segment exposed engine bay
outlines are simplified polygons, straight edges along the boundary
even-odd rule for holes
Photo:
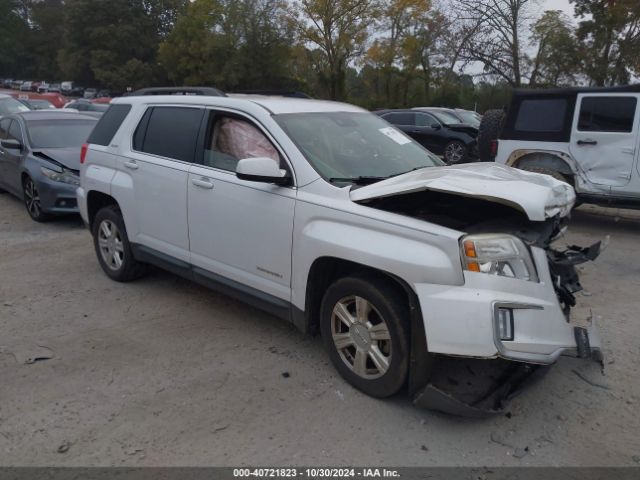
[[[553,217],[544,221],[535,222],[528,219],[527,215],[516,207],[483,199],[432,191],[417,192],[369,200],[366,204],[371,207],[413,217],[467,233],[507,233],[518,237],[527,245],[545,249],[554,281],[554,287],[566,315],[575,304],[575,294],[583,289],[574,266],[596,259],[600,251],[600,242],[586,248],[571,246],[564,250],[557,250],[551,247],[552,242],[561,236],[566,227],[569,217]]]

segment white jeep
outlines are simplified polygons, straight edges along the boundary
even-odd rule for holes
[[[227,96],[216,91],[196,91],[202,95],[159,95],[152,88],[141,95],[115,99],[83,148],[78,202],[82,217],[91,230],[98,261],[107,275],[117,281],[134,280],[150,263],[239,298],[294,323],[303,332],[321,331],[330,357],[340,374],[355,387],[378,398],[393,395],[406,385],[416,405],[469,415],[495,410],[530,377],[565,354],[601,360],[599,339],[594,326],[572,326],[568,315],[580,286],[574,265],[595,258],[600,248],[556,250],[550,245],[564,227],[575,198],[573,187],[550,177],[493,164],[472,164],[448,167],[427,150],[374,114],[350,105],[324,101],[245,95]],[[452,388],[451,376],[470,376]]]
[[[640,208],[640,104],[640,85],[610,88],[579,88],[552,90],[515,90],[493,154],[496,162],[529,171],[547,174],[571,184],[575,189],[579,202],[626,208]],[[501,112],[491,111],[482,122],[480,143],[486,143],[487,131],[493,129],[496,134],[502,119]]]

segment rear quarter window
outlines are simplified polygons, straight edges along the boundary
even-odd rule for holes
[[[407,112],[396,112],[392,113],[389,113],[382,116],[382,118],[388,122],[395,125],[414,125],[415,121],[415,114]]]
[[[563,99],[541,99],[539,100],[523,100],[520,106],[514,127],[515,131],[526,132],[561,132],[564,125],[567,108],[567,100]]]
[[[94,128],[88,139],[88,143],[93,144],[108,146],[131,109],[131,105],[123,104],[115,104],[110,106],[102,116]]]
[[[193,162],[200,128],[204,111],[202,108],[180,107],[152,107],[144,115],[134,134],[133,143],[134,150],[155,155],[187,162]]]

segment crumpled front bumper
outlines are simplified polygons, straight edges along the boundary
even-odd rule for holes
[[[415,285],[421,309],[428,353],[433,359],[423,371],[428,373],[428,379],[422,382],[414,375],[410,390],[414,403],[419,406],[465,416],[481,416],[502,411],[507,402],[526,386],[542,376],[562,354],[592,359],[602,364],[601,341],[594,325],[589,321],[577,325],[570,322],[568,314],[574,293],[581,288],[572,265],[580,263],[560,252],[533,247],[531,251],[540,282],[524,281],[472,272],[465,272],[465,284],[461,286],[428,285]],[[508,340],[502,339],[499,330],[498,308],[508,309],[511,313],[513,337]],[[558,276],[558,262],[568,268]],[[589,258],[583,261],[594,259],[598,252],[592,250]]]
[[[502,358],[510,360],[539,364],[552,364],[562,355],[577,355],[579,350],[584,354],[584,341],[580,346],[576,341],[576,326],[570,323],[554,289],[546,253],[542,248],[532,247],[532,254],[540,282],[519,280],[473,272],[465,272],[465,284],[461,286],[419,284],[415,286],[423,316],[428,352],[478,358]],[[500,340],[497,327],[497,308],[509,308],[513,313],[513,340]],[[579,336],[582,341],[587,336],[589,341],[588,348],[596,356],[602,346],[595,325],[579,325]]]

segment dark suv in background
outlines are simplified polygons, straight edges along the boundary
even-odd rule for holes
[[[401,130],[409,136],[434,153],[442,155],[446,163],[451,164],[465,163],[477,159],[477,149],[476,140],[478,129],[470,125],[444,121],[436,117],[433,113],[409,109],[399,110],[382,110],[374,112],[381,117]]]

